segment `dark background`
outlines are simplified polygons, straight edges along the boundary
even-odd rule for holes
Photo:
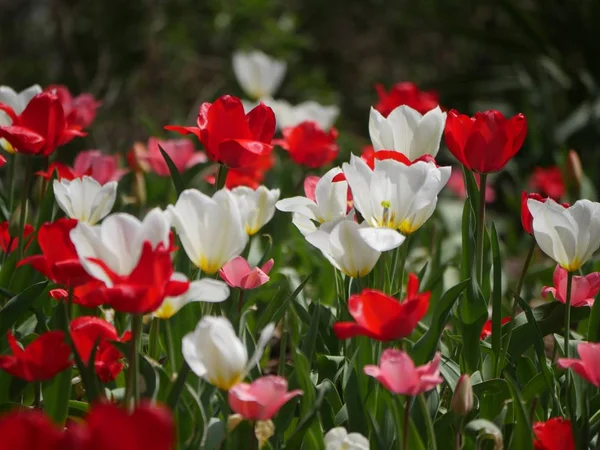
[[[337,123],[345,152],[368,142],[368,107],[377,100],[373,85],[379,81],[388,87],[399,81],[415,81],[420,87],[438,90],[443,106],[469,112],[494,107],[506,113],[525,112],[530,130],[526,144],[517,159],[519,171],[529,171],[535,165],[561,164],[566,150],[572,146],[579,151],[588,174],[592,177],[600,158],[598,151],[599,136],[600,32],[600,1],[585,0],[484,0],[480,1],[330,0],[172,0],[0,0],[0,83],[21,89],[31,84],[63,83],[75,93],[90,91],[104,102],[88,138],[78,145],[125,152],[135,140],[145,140],[150,135],[161,135],[164,124],[191,122],[201,101],[209,101],[224,93],[242,95],[231,70],[231,55],[237,48],[256,48],[289,61],[287,76],[277,96],[294,102],[309,99],[341,105],[342,113]]]

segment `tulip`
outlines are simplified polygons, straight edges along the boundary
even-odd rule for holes
[[[32,155],[47,156],[54,152],[56,148],[69,142],[77,136],[82,136],[86,133],[80,132],[80,128],[68,122],[65,118],[62,107],[57,97],[48,93],[42,93],[33,97],[21,114],[17,114],[14,109],[8,105],[0,103],[0,110],[7,114],[11,120],[11,125],[0,126],[0,138],[4,138],[17,152]]]
[[[68,217],[93,225],[108,215],[115,204],[118,184],[115,180],[102,185],[92,178],[86,175],[82,178],[77,178],[71,181],[63,179],[59,181],[54,179],[53,185],[56,202]]]
[[[65,343],[65,334],[61,331],[52,331],[42,334],[31,342],[28,346],[23,349],[20,347],[11,331],[7,331],[7,339],[13,355],[0,355],[0,369],[8,373],[13,376],[23,379],[29,382],[37,382],[51,379],[57,374],[70,367],[73,363],[70,359],[71,349],[69,345]]]
[[[267,97],[271,97],[277,90],[281,84],[285,75],[287,66],[286,62],[271,57],[260,51],[255,51],[246,52],[242,51],[235,52],[233,56],[233,67],[235,76],[238,82],[246,94],[250,97],[257,100]]]
[[[16,408],[14,410],[0,417],[0,434],[3,438],[0,441],[0,450],[77,450],[70,434],[66,433],[51,421],[49,417],[43,413],[42,409]]]
[[[432,109],[423,115],[409,106],[404,105],[396,108],[385,118],[377,109],[371,108],[369,122],[369,131],[374,150],[391,150],[404,154],[411,162],[425,155],[437,156],[446,118],[446,113],[442,112],[439,106]]]
[[[531,199],[537,200],[544,203],[547,199],[542,197],[539,193],[527,193],[526,191],[522,191],[521,198],[521,219],[522,227],[528,234],[533,235],[533,218],[529,210],[528,205],[528,200]]]
[[[272,153],[267,155],[259,156],[249,165],[242,168],[235,169],[231,169],[228,171],[225,183],[225,188],[232,189],[239,186],[246,186],[254,189],[258,188],[265,178],[266,173],[274,166],[274,158]],[[210,180],[211,185],[216,182],[216,177],[212,176]]]
[[[534,443],[535,450],[575,450],[575,446],[572,429],[570,421],[561,417],[554,417],[544,422],[538,422],[534,424],[533,431],[535,436]]]
[[[78,224],[77,220],[63,218],[51,223],[46,223],[41,226],[38,232],[37,240],[42,253],[24,258],[18,264],[18,266],[26,265],[30,265],[36,270],[54,282],[60,284],[72,287],[87,283],[92,280],[85,270],[80,262],[77,252],[70,238],[70,233]]]
[[[202,152],[196,150],[192,142],[187,139],[180,139],[162,140],[152,137],[148,141],[146,153],[141,156],[149,164],[150,170],[160,176],[170,176],[170,170],[160,150],[160,148],[168,154],[177,169],[181,173],[193,166],[207,161],[206,155]]]
[[[343,172],[338,168],[333,168],[320,178],[316,184],[312,198],[308,194],[312,192],[307,190],[307,197],[303,197],[299,196],[281,200],[276,203],[276,208],[281,211],[294,213],[293,218],[293,223],[303,235],[307,235],[317,230],[317,226],[312,222],[316,222],[320,224],[332,222],[336,222],[346,217],[347,213],[347,199],[348,183],[345,181],[336,182],[332,180]]]
[[[276,189],[270,190],[264,186],[259,186],[256,190],[243,186],[232,189],[232,193],[239,209],[246,233],[250,236],[255,234],[272,219],[275,211],[275,207],[280,195],[280,190]]]
[[[33,97],[42,92],[40,85],[33,85],[20,92],[17,92],[8,86],[0,86],[0,102],[12,108],[16,115],[20,115],[24,110]],[[0,126],[7,126],[11,125],[12,121],[11,117],[0,109]],[[15,149],[4,139],[0,139],[0,147],[4,148],[7,151],[13,153]],[[6,162],[3,157],[0,156],[0,159]],[[4,164],[0,164],[1,167]]]
[[[247,420],[255,421],[260,420],[266,421],[272,418],[284,404],[295,397],[304,393],[300,390],[287,391],[288,385],[286,378],[278,376],[264,376],[257,379],[250,384],[246,383],[239,383],[230,389],[228,395],[230,408],[236,413],[240,414]]]
[[[376,90],[380,101],[373,107],[386,118],[393,110],[402,105],[406,105],[422,114],[424,114],[438,106],[439,100],[437,93],[433,91],[421,91],[415,84],[408,82],[399,82],[392,86],[392,88],[387,92],[382,84],[376,84]]]
[[[221,390],[228,391],[238,383],[242,381],[246,374],[257,364],[263,353],[266,346],[271,338],[274,328],[273,324],[267,325],[262,331],[253,356],[249,361],[245,344],[238,338],[230,322],[224,317],[203,316],[194,331],[184,336],[182,343],[182,352],[185,360],[193,372]]]
[[[277,121],[277,125],[282,131],[286,128],[292,128],[297,126],[304,122],[315,122],[321,130],[330,130],[339,114],[339,108],[334,105],[328,106],[322,105],[314,101],[308,101],[293,105],[284,100],[277,100],[275,101],[269,101],[268,104],[273,110],[276,116]]]
[[[10,225],[10,221],[5,221],[0,223],[0,248],[3,252],[7,254],[15,251],[18,247],[19,237],[11,235]],[[25,248],[29,246],[33,237],[32,234],[34,230],[33,226],[29,224],[25,224],[23,232],[23,238],[26,239]]]
[[[473,391],[469,374],[462,374],[459,379],[452,397],[450,407],[453,412],[459,416],[465,416],[473,409]]]
[[[225,263],[242,253],[248,241],[248,236],[244,229],[242,218],[234,197],[231,192],[225,189],[219,191],[210,197],[197,190],[189,189],[181,193],[176,204],[168,206],[168,213],[189,259],[206,274],[215,274]]]
[[[562,267],[570,272],[576,271],[588,261],[596,250],[600,247],[600,203],[592,202],[588,200],[580,200],[568,208],[563,207],[550,198],[545,203],[534,199],[530,199],[526,202],[533,219],[532,226],[534,236],[541,250],[553,259]]]
[[[229,286],[246,290],[254,289],[261,286],[269,281],[269,273],[272,268],[274,263],[273,259],[268,260],[262,267],[251,269],[246,259],[240,256],[238,256],[227,263],[220,269],[219,274],[221,277]]]
[[[565,165],[565,169],[566,181],[568,185],[574,187],[578,192],[581,188],[581,185],[584,175],[580,159],[578,154],[575,150],[571,149],[568,153],[567,158]]]
[[[436,167],[432,162],[417,161],[409,166],[391,159],[380,161],[376,161],[374,170],[370,169],[362,159],[352,155],[350,164],[344,162],[343,170],[353,195],[354,206],[361,214],[364,219],[373,227],[398,230],[403,234],[408,235],[418,230],[433,213],[437,204],[438,195],[450,177],[451,167]]]
[[[331,128],[326,131],[319,126],[316,122],[310,121],[305,121],[293,127],[287,127],[282,130],[283,139],[274,142],[287,151],[294,162],[309,168],[318,168],[330,163],[336,158],[339,150],[336,140],[338,136],[338,132],[335,128]]]
[[[480,334],[480,340],[482,340],[486,338],[492,334],[492,320],[489,320],[485,322],[485,323]],[[511,318],[512,317],[508,316],[501,319],[501,325],[503,325],[509,322],[510,322]]]
[[[573,276],[571,290],[570,304],[574,307],[578,307],[587,306],[592,307],[594,303],[596,295],[600,292],[600,272],[596,272],[583,276]],[[550,292],[556,300],[562,303],[566,303],[566,296],[568,272],[557,264],[553,276],[554,287],[544,286],[540,294],[545,298]]]
[[[193,134],[198,138],[205,148],[210,159],[231,168],[237,169],[253,165],[256,159],[270,154],[272,150],[271,142],[275,131],[275,117],[272,109],[261,103],[245,115],[242,103],[237,97],[226,95],[219,98],[213,103],[203,103],[200,107],[197,122],[198,127],[168,126],[164,128],[184,135]],[[226,123],[226,128],[222,125]]]
[[[67,122],[85,129],[91,125],[95,118],[97,108],[103,104],[98,101],[89,93],[84,93],[74,97],[66,86],[62,85],[52,85],[45,88],[44,92],[49,92],[57,96],[61,103]]]
[[[361,277],[367,275],[373,268],[377,262],[382,252],[396,248],[401,245],[405,238],[400,234],[392,230],[371,228],[366,222],[359,224],[353,220],[345,219],[336,222],[332,222],[322,225],[319,229],[305,236],[306,240],[312,245],[319,249],[334,267],[350,277]]]
[[[440,375],[439,368],[441,357],[439,351],[432,361],[425,365],[416,367],[408,354],[404,351],[387,348],[383,353],[381,357],[379,366],[369,365],[364,367],[365,374],[375,378],[388,390],[395,394],[410,396],[414,396],[432,389],[444,381]]]
[[[536,167],[533,172],[530,183],[534,191],[541,193],[544,196],[549,197],[557,201],[565,195],[566,187],[561,171],[559,167],[553,166],[555,167],[544,168]]]
[[[359,433],[348,433],[344,427],[337,427],[328,431],[324,436],[325,450],[370,450],[369,440]]]
[[[85,176],[89,176],[102,185],[112,181],[118,181],[127,173],[127,169],[120,169],[118,166],[118,159],[116,155],[103,154],[100,150],[89,150],[78,153],[75,159],[73,167],[67,166],[61,163],[51,163],[47,171],[40,171],[35,173],[49,181],[55,171],[59,180],[64,179],[68,181]]]
[[[125,365],[120,361],[124,356],[117,347],[112,344],[112,341],[121,342],[126,342],[131,338],[131,333],[127,332],[120,339],[114,326],[106,321],[97,317],[91,316],[83,316],[73,319],[70,325],[70,332],[73,343],[81,359],[86,366],[89,364],[91,355],[94,350],[96,350],[94,364],[95,372],[100,380],[105,383],[114,380],[123,369]]]
[[[444,133],[446,144],[451,152],[467,169],[484,174],[500,171],[507,163],[520,149],[525,139],[527,131],[527,123],[523,114],[518,114],[507,120],[500,112],[493,110],[476,113],[473,118],[460,114],[455,110],[451,110],[448,114]]]
[[[419,281],[414,274],[409,274],[407,286],[407,298],[402,302],[379,291],[368,289],[363,290],[360,294],[351,295],[348,301],[349,312],[356,322],[338,322],[333,325],[333,329],[338,339],[346,339],[359,335],[366,336],[379,341],[389,341],[401,339],[410,336],[417,324],[426,314],[429,304],[430,292],[418,294]]]
[[[165,297],[182,295],[189,289],[189,282],[171,278],[174,274],[171,258],[170,225],[162,212],[157,208],[149,212],[141,222],[132,215],[121,213],[109,215],[98,228],[81,222],[71,231],[70,236],[82,265],[90,276],[104,283],[104,285],[86,294],[99,304],[106,304],[118,311],[136,314],[147,314],[159,308]]]
[[[230,294],[229,288],[221,281],[205,278],[200,280],[190,281],[188,290],[182,295],[172,297],[170,296],[165,297],[159,308],[151,314],[152,316],[161,319],[169,319],[188,303],[195,302],[204,302],[217,303],[226,300]],[[186,283],[187,279],[184,274],[176,273],[170,279]]]
[[[557,361],[557,365],[562,368],[570,368],[575,371],[578,375],[597,387],[600,387],[600,343],[582,342],[579,343],[577,348],[580,359],[561,358]]]

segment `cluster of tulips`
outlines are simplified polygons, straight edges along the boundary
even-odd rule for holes
[[[575,320],[588,320],[591,328],[600,322],[594,299],[600,289],[600,272],[583,272],[600,244],[600,204],[584,199],[568,204],[559,202],[565,190],[560,171],[541,169],[534,174],[539,193],[522,192],[521,219],[525,234],[533,236],[516,289],[504,303],[497,229],[486,221],[486,204],[496,196],[487,176],[503,170],[524,145],[528,124],[522,113],[509,118],[494,109],[470,116],[439,107],[437,95],[403,82],[388,91],[378,85],[379,101],[370,111],[368,127],[372,144],[337,167],[330,167],[341,155],[334,123],[340,110],[309,101],[295,105],[273,97],[285,74],[286,64],[259,52],[238,52],[233,57],[234,72],[251,102],[227,94],[200,106],[195,126],[167,125],[164,130],[190,137],[175,139],[155,137],[134,145],[124,158],[97,150],[80,151],[71,166],[58,160],[63,146],[86,135],[101,104],[88,93],[74,98],[65,86],[31,87],[19,93],[0,86],[0,165],[4,165],[0,245],[2,250],[0,330],[7,335],[0,357],[2,410],[0,449],[175,449],[245,448],[384,449],[471,448],[490,438],[493,448],[585,449],[597,430],[584,424],[594,413],[574,387],[583,380],[598,389],[600,382],[600,330],[585,338],[571,328]],[[546,356],[536,340],[535,354],[550,407],[526,413],[514,371],[511,340],[525,324],[536,327],[536,316],[520,297],[536,247],[556,263],[553,286],[544,287],[541,294],[563,304],[561,358]],[[275,294],[267,304],[253,297],[281,268],[267,250],[257,256],[254,250],[277,211],[292,213],[292,238],[296,244],[270,243],[292,253],[304,238],[315,262],[321,253],[333,270],[321,280],[336,287],[331,301],[310,296],[310,277],[295,286],[290,296]],[[436,294],[426,267],[418,269],[410,256],[436,211],[444,187],[464,198],[461,273],[457,285]],[[276,163],[302,173],[304,195],[282,198],[283,189],[263,185]],[[497,402],[487,389],[495,381],[509,394],[510,411],[493,417],[479,416],[486,402]],[[171,179],[174,196],[160,207],[149,202],[147,187],[154,177]],[[437,163],[452,154],[463,171]],[[285,150],[291,161],[275,157],[275,147]],[[588,318],[571,314],[574,308],[586,310]],[[450,154],[438,155],[443,140]]]

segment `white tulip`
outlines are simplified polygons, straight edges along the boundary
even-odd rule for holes
[[[281,211],[286,212],[293,212],[293,223],[304,236],[317,230],[317,226],[315,222],[321,224],[329,222],[334,222],[346,217],[348,208],[347,195],[348,183],[345,181],[333,181],[334,177],[342,173],[341,168],[333,168],[326,173],[318,182],[315,189],[315,200],[306,197],[298,196],[281,200],[276,203],[276,208]]]
[[[401,245],[405,237],[393,230],[382,228],[378,229],[370,227],[366,222],[359,224],[350,218],[335,223],[331,222],[323,225],[317,230],[304,237],[308,242],[319,249],[334,267],[350,277],[362,277],[369,273],[378,261],[382,251],[390,250]]]
[[[600,203],[584,200],[580,200],[568,208],[563,207],[550,198],[542,202],[529,198],[527,205],[533,218],[533,228],[534,236],[541,250],[553,259],[566,270],[571,272],[576,271],[588,261],[600,246]]]
[[[235,385],[243,380],[245,376],[259,361],[274,331],[274,324],[267,325],[262,331],[253,355],[249,361],[245,344],[238,338],[229,320],[224,317],[204,316],[200,321],[193,332],[187,334],[182,341],[182,352],[185,360],[193,372],[204,379],[217,388],[227,391]]]
[[[314,121],[325,131],[329,130],[333,125],[339,114],[339,108],[334,105],[326,106],[313,101],[308,101],[293,105],[284,100],[272,100],[267,103],[273,110],[276,116],[277,126],[281,129],[288,127],[293,127],[305,121]]]
[[[394,109],[386,119],[377,109],[371,108],[369,120],[369,131],[374,150],[393,150],[404,154],[409,160],[413,161],[422,156],[428,154],[435,157],[438,152],[447,114],[437,106],[423,115],[405,104]]]
[[[15,114],[20,115],[26,107],[32,98],[42,92],[42,88],[37,84],[29,87],[21,92],[17,92],[9,86],[0,86],[0,102],[9,106],[14,110]],[[3,111],[0,111],[0,126],[9,126],[12,122],[11,118]],[[0,146],[11,153],[15,150],[9,142],[2,138],[0,141]]]
[[[281,60],[275,59],[260,51],[243,52],[239,51],[233,54],[233,69],[238,82],[247,95],[256,100],[266,97],[271,97],[279,87],[285,75],[287,66],[286,62]]]
[[[70,181],[65,179],[58,180],[54,180],[53,185],[55,198],[57,203],[67,216],[89,224],[94,225],[110,213],[114,205],[116,198],[118,183],[114,181],[101,185],[93,178],[86,175],[81,178],[76,178]]]
[[[389,228],[400,231],[403,235],[408,235],[419,229],[435,210],[439,193],[449,179],[451,171],[451,167],[438,167],[432,162],[418,161],[409,166],[394,160],[376,160],[374,170],[371,170],[361,158],[352,155],[350,164],[344,163],[343,169],[353,195],[354,207],[372,227],[383,228]]]
[[[142,221],[131,215],[124,213],[118,213],[110,215],[99,225],[93,226],[81,221],[70,233],[70,237],[75,247],[81,263],[86,272],[95,278],[102,281],[109,287],[113,285],[110,275],[98,264],[89,260],[96,259],[101,261],[114,273],[124,277],[130,275],[138,265],[145,242],[149,242],[154,250],[160,245],[169,248],[170,242],[170,225],[159,208],[155,208],[148,213]]]
[[[370,448],[368,439],[359,433],[348,433],[344,427],[336,427],[327,432],[324,438],[326,450],[369,450]]]
[[[272,219],[275,211],[275,205],[280,196],[280,190],[276,189],[270,190],[264,186],[259,186],[256,190],[243,186],[234,188],[231,192],[235,199],[239,209],[246,233],[250,236],[255,234],[266,224]]]
[[[242,253],[248,241],[248,236],[245,230],[239,210],[234,197],[229,190],[223,189],[215,193],[212,198],[195,189],[189,189],[182,192],[176,204],[168,207],[168,213],[177,233],[181,240],[184,249],[190,260],[205,273],[214,274],[227,262]]]

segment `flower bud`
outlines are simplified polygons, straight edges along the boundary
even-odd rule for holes
[[[568,184],[572,186],[578,190],[580,189],[583,176],[583,172],[580,159],[578,154],[574,149],[569,150],[566,162],[566,175]]]
[[[463,374],[459,379],[452,398],[450,408],[456,414],[460,416],[465,416],[473,409],[473,392],[470,377],[468,374]]]
[[[262,449],[268,441],[275,433],[275,427],[274,423],[270,420],[265,421],[263,420],[257,420],[255,426],[255,436],[258,441],[259,445],[259,449]]]

